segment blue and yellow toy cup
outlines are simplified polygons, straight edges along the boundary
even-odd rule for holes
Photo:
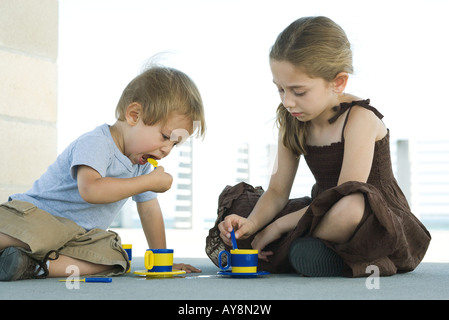
[[[144,259],[145,267],[148,272],[172,272],[173,262],[173,255],[174,249],[148,249],[145,253]]]
[[[220,268],[225,271],[231,267],[232,273],[257,273],[258,257],[258,250],[248,249],[237,249],[235,250],[231,250],[230,253],[226,251],[222,251],[219,253],[218,260]],[[222,267],[222,256],[224,253],[227,257],[227,262],[226,266]]]
[[[130,267],[126,273],[129,273],[131,270],[132,253],[132,244],[122,244],[122,248],[124,249],[128,256],[128,259],[130,263]]]

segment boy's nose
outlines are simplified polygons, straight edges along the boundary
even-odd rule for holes
[[[171,145],[166,145],[161,147],[160,150],[162,154],[162,158],[167,156],[171,151],[173,147],[173,144],[169,144]]]

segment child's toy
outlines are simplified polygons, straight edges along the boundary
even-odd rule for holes
[[[182,270],[172,269],[172,271],[168,272],[150,272],[147,270],[137,270],[133,272],[134,274],[148,277],[161,278],[168,278],[179,275],[182,275],[186,273],[186,271]]]
[[[147,161],[156,168],[158,166],[158,162],[154,159],[152,158],[148,158]]]
[[[174,249],[148,249],[145,253],[144,259],[145,267],[148,272],[171,272],[173,264],[173,255]]]
[[[235,235],[235,233],[233,229],[231,232],[231,238],[234,251],[235,250],[237,250],[238,249],[236,240]]]
[[[224,271],[232,267],[232,273],[257,273],[258,257],[258,250],[237,250],[233,249],[230,253],[224,250],[219,253],[218,259],[220,268]],[[222,264],[221,258],[224,253],[227,257],[227,265],[223,267]]]
[[[122,244],[122,247],[126,252],[128,256],[128,259],[130,263],[130,267],[126,273],[129,273],[131,270],[132,253],[132,244]]]
[[[144,261],[146,270],[140,270],[134,271],[134,274],[140,275],[144,275],[148,277],[171,277],[187,273],[183,270],[177,270],[172,268],[173,264],[173,257],[174,249],[149,249],[145,251]]]
[[[218,257],[219,267],[223,270],[217,273],[220,275],[244,278],[250,278],[270,274],[267,272],[261,271],[257,272],[258,260],[258,250],[250,249],[234,249],[230,251],[230,253],[224,250],[220,252]],[[222,267],[222,256],[224,253],[227,257],[227,262],[226,266]]]
[[[93,278],[77,279],[73,279],[67,280],[69,279],[63,280],[59,280],[59,282],[70,282],[74,281],[81,282],[104,283],[108,283],[112,282],[112,278],[101,277],[97,278],[91,277]]]

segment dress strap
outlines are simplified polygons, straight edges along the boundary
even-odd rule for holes
[[[365,100],[360,100],[349,102],[344,102],[342,103],[338,106],[333,107],[333,109],[336,113],[333,117],[328,120],[330,124],[331,123],[335,122],[338,118],[338,117],[344,113],[349,109],[356,105],[360,106],[372,111],[374,113],[375,113],[378,118],[381,119],[383,118],[383,115],[375,108],[370,105],[369,106],[370,100],[371,99],[367,99]]]

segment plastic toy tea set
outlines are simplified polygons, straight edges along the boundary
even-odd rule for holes
[[[269,272],[261,271],[257,271],[258,257],[258,250],[248,249],[238,249],[234,231],[232,231],[231,236],[233,248],[230,252],[224,251],[220,251],[218,258],[221,271],[217,273],[219,275],[240,278],[251,278],[270,274]],[[146,270],[140,270],[134,271],[134,274],[149,277],[155,277],[159,278],[164,277],[172,277],[177,275],[181,275],[187,273],[183,270],[173,269],[173,249],[149,249],[145,251],[144,261]],[[132,245],[123,245],[123,247],[128,254],[129,260],[132,261]],[[226,265],[222,267],[222,256],[226,254]]]
[[[238,278],[252,278],[269,274],[269,272],[257,271],[258,255],[258,250],[248,249],[238,249],[233,230],[231,236],[233,245],[233,249],[229,252],[225,251],[220,251],[218,258],[221,271],[216,274],[226,276]],[[144,262],[146,270],[140,270],[134,271],[134,274],[141,276],[161,278],[171,277],[187,273],[183,270],[173,269],[173,249],[149,249],[145,251]],[[89,277],[84,279],[58,280],[64,282],[69,282],[74,281],[96,283],[108,283],[112,282],[112,278],[102,277]],[[131,264],[132,258],[132,244],[123,244],[122,246],[126,253]],[[226,265],[222,267],[222,257],[225,254],[227,258]],[[130,269],[126,272],[130,274]]]

